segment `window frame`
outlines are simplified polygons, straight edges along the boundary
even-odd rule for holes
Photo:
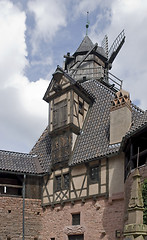
[[[62,173],[59,175],[55,176],[55,192],[58,192],[64,190],[69,190],[70,186],[70,176],[69,172],[67,173]],[[58,180],[57,181],[58,178],[61,179],[60,181],[60,188],[59,185],[58,186],[59,183],[57,182]],[[68,176],[67,181],[67,183],[65,183],[65,176]]]
[[[90,166],[89,169],[89,175],[90,183],[98,183],[99,182],[100,174],[100,167],[97,163],[97,165]],[[97,170],[97,174],[95,174],[96,172],[96,168]],[[91,176],[94,174],[96,176]],[[94,173],[91,172],[94,170]]]
[[[80,212],[76,213],[72,213],[72,225],[75,226],[80,225],[81,221],[81,216]],[[77,224],[77,222],[78,222],[78,223]]]
[[[53,104],[53,130],[58,129],[56,128],[64,127],[62,126],[66,125],[67,121],[67,99],[65,99],[63,100]]]
[[[78,109],[79,115],[80,113],[83,117],[84,113],[84,101],[80,101],[79,99]]]

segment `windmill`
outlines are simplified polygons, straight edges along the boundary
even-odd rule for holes
[[[112,64],[114,60],[119,52],[125,41],[125,33],[123,29],[118,36],[116,38],[111,46],[109,50],[108,49],[108,38],[106,34],[102,42],[102,44],[101,44],[106,54],[108,59],[107,62],[108,69],[109,71],[112,67]]]

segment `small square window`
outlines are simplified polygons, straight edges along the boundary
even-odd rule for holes
[[[98,181],[99,179],[99,167],[98,166],[94,166],[90,168],[90,179],[93,181]]]
[[[50,238],[50,240],[55,240],[55,238]]]
[[[80,213],[76,213],[78,214],[72,214],[72,225],[80,225]]]

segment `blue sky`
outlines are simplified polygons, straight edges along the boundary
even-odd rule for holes
[[[90,25],[88,34],[92,41],[100,45],[103,38],[107,33],[109,40],[109,48],[119,33],[124,29],[126,34],[126,41],[123,47],[114,62],[111,72],[118,77],[123,80],[123,88],[130,92],[132,101],[145,110],[147,107],[147,96],[146,92],[147,82],[147,49],[146,45],[147,37],[147,32],[145,28],[147,21],[147,0],[141,0],[73,0],[0,0],[0,57],[1,55],[0,64],[0,149],[24,152],[29,152],[47,125],[48,123],[48,105],[42,99],[53,73],[59,64],[62,68],[63,60],[63,55],[69,52],[73,53],[77,49],[85,35],[86,16],[88,10]]]

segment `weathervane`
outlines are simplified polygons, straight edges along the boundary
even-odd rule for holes
[[[89,12],[87,12],[87,17],[86,30],[86,35],[88,35],[89,22],[88,17]]]

